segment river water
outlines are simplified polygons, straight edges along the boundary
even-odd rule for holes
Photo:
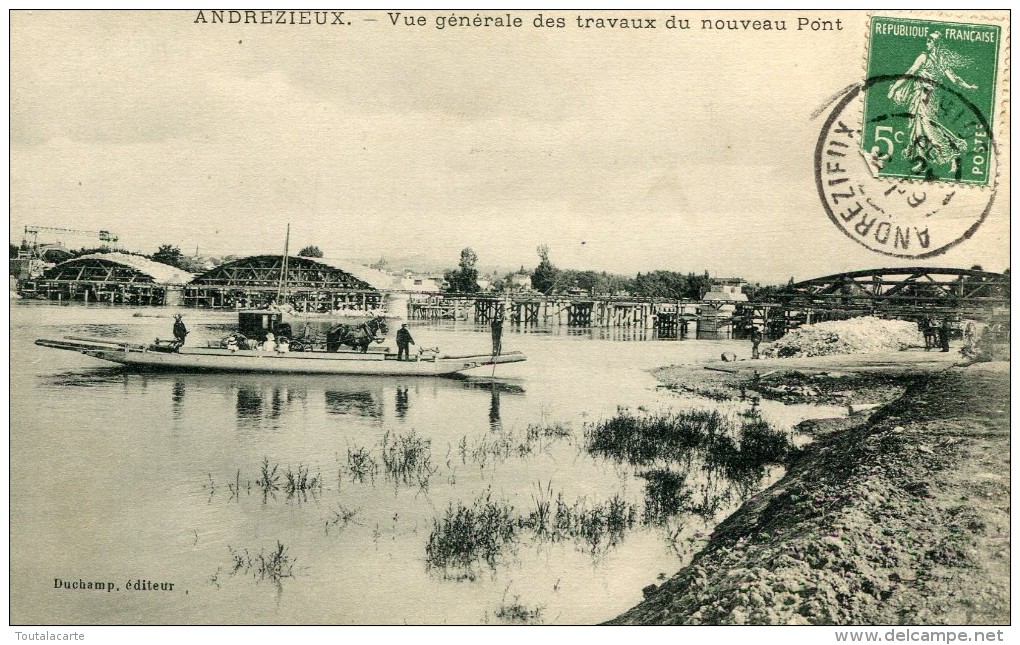
[[[653,339],[642,333],[548,329],[525,334],[507,327],[503,349],[524,351],[530,360],[461,379],[429,378],[139,374],[78,354],[35,346],[36,337],[101,336],[141,342],[170,336],[171,311],[11,301],[11,619],[12,623],[155,624],[463,624],[528,622],[586,624],[609,619],[643,599],[641,589],[685,565],[719,520],[781,472],[772,467],[761,481],[732,482],[695,473],[686,483],[703,510],[648,518],[647,482],[638,466],[589,455],[584,446],[585,425],[610,418],[623,407],[635,414],[696,408],[737,415],[749,402],[717,402],[660,390],[647,369],[662,365],[707,361],[726,351],[749,354],[748,342]],[[464,566],[439,566],[426,555],[430,537],[449,510],[487,501],[524,518],[544,500],[559,499],[574,510],[591,510],[614,498],[633,506],[632,524],[617,533],[551,538],[523,528],[493,556]],[[417,344],[455,353],[489,350],[488,330],[481,326],[447,323],[412,326]],[[831,416],[839,410],[762,403],[761,416],[783,428],[810,416]],[[223,336],[226,315],[186,311],[194,342]],[[414,465],[402,472],[385,468],[402,447],[416,450]],[[55,588],[65,583],[112,581],[115,592]],[[308,474],[308,489],[288,492],[286,472]],[[162,590],[133,590],[143,582],[165,583]]]

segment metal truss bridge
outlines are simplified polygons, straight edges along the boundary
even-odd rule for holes
[[[976,270],[927,267],[911,267],[861,270],[820,277],[792,284],[775,297],[787,309],[841,310],[850,313],[874,312],[895,315],[956,314],[979,317],[1008,313],[1010,302],[1010,275]]]

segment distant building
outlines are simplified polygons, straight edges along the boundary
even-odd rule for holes
[[[749,299],[742,291],[742,286],[748,283],[740,278],[717,278],[712,280],[710,290],[706,293],[702,299],[706,301],[736,301],[745,302]]]
[[[511,290],[516,291],[531,291],[532,289],[531,275],[527,273],[516,273],[508,276],[508,285]]]
[[[442,292],[442,288],[437,280],[430,276],[415,273],[410,270],[405,270],[399,280],[399,290],[409,292],[436,293]]]
[[[717,278],[712,280],[710,290],[703,296],[702,300],[705,304],[698,306],[699,319],[696,337],[704,339],[714,339],[731,338],[733,330],[732,320],[736,309],[734,302],[747,302],[747,296],[742,291],[742,287],[747,281],[739,278]]]

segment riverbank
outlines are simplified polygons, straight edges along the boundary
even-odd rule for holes
[[[645,601],[610,622],[619,624],[1002,624],[1010,622],[1009,603],[1009,362],[952,367],[959,355],[904,352],[887,361],[881,357],[822,357],[778,363],[797,372],[791,380],[784,371],[770,372],[772,360],[717,366],[730,371],[702,370],[711,374],[705,382],[692,366],[665,368],[655,373],[667,387],[683,390],[710,389],[720,395],[756,395],[751,385],[795,388],[786,394],[804,399],[841,398],[849,403],[888,403],[874,412],[801,425],[817,438],[790,463],[787,476],[755,497],[717,527],[708,544],[690,564],[660,586],[647,591]],[[838,384],[837,389],[816,386],[826,379]]]

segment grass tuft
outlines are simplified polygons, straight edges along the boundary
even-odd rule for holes
[[[268,457],[264,457],[261,467],[261,473],[259,479],[255,482],[264,493],[270,493],[279,489],[278,464],[274,464],[271,469]]]
[[[584,433],[586,448],[592,454],[624,460],[637,465],[645,465],[661,459],[679,461],[691,451],[710,442],[715,437],[726,430],[726,420],[716,411],[693,410],[646,416],[637,416],[623,410],[611,419],[588,425]]]
[[[449,505],[443,517],[433,521],[433,528],[426,545],[426,563],[431,568],[470,568],[476,561],[484,561],[494,567],[504,548],[514,543],[517,538],[518,523],[513,515],[513,507],[504,502],[492,500],[491,491],[487,490],[484,494],[475,499],[470,506],[459,503]]]
[[[540,624],[544,613],[545,607],[540,605],[533,608],[530,608],[522,604],[519,596],[515,595],[512,601],[508,603],[504,594],[504,599],[494,613],[494,616],[503,623],[511,625],[529,625]]]
[[[301,493],[314,492],[322,489],[322,479],[320,475],[310,476],[308,467],[301,464],[299,464],[296,471],[292,471],[289,466],[284,476],[286,481],[283,486],[283,491],[290,496]]]
[[[257,582],[268,580],[279,584],[283,579],[293,577],[294,560],[289,554],[286,547],[278,540],[276,547],[267,553],[264,548],[255,556],[246,549],[239,551],[227,546],[234,564],[229,575],[251,574]]]
[[[364,483],[366,479],[374,481],[376,473],[378,472],[379,466],[371,451],[364,447],[359,447],[353,450],[348,446],[347,453],[347,471],[349,474],[352,482]]]
[[[413,429],[408,435],[392,434],[388,431],[384,434],[382,441],[382,461],[384,473],[388,479],[406,484],[416,483],[423,488],[427,486],[429,479],[439,470],[432,463],[431,440],[418,436]]]

